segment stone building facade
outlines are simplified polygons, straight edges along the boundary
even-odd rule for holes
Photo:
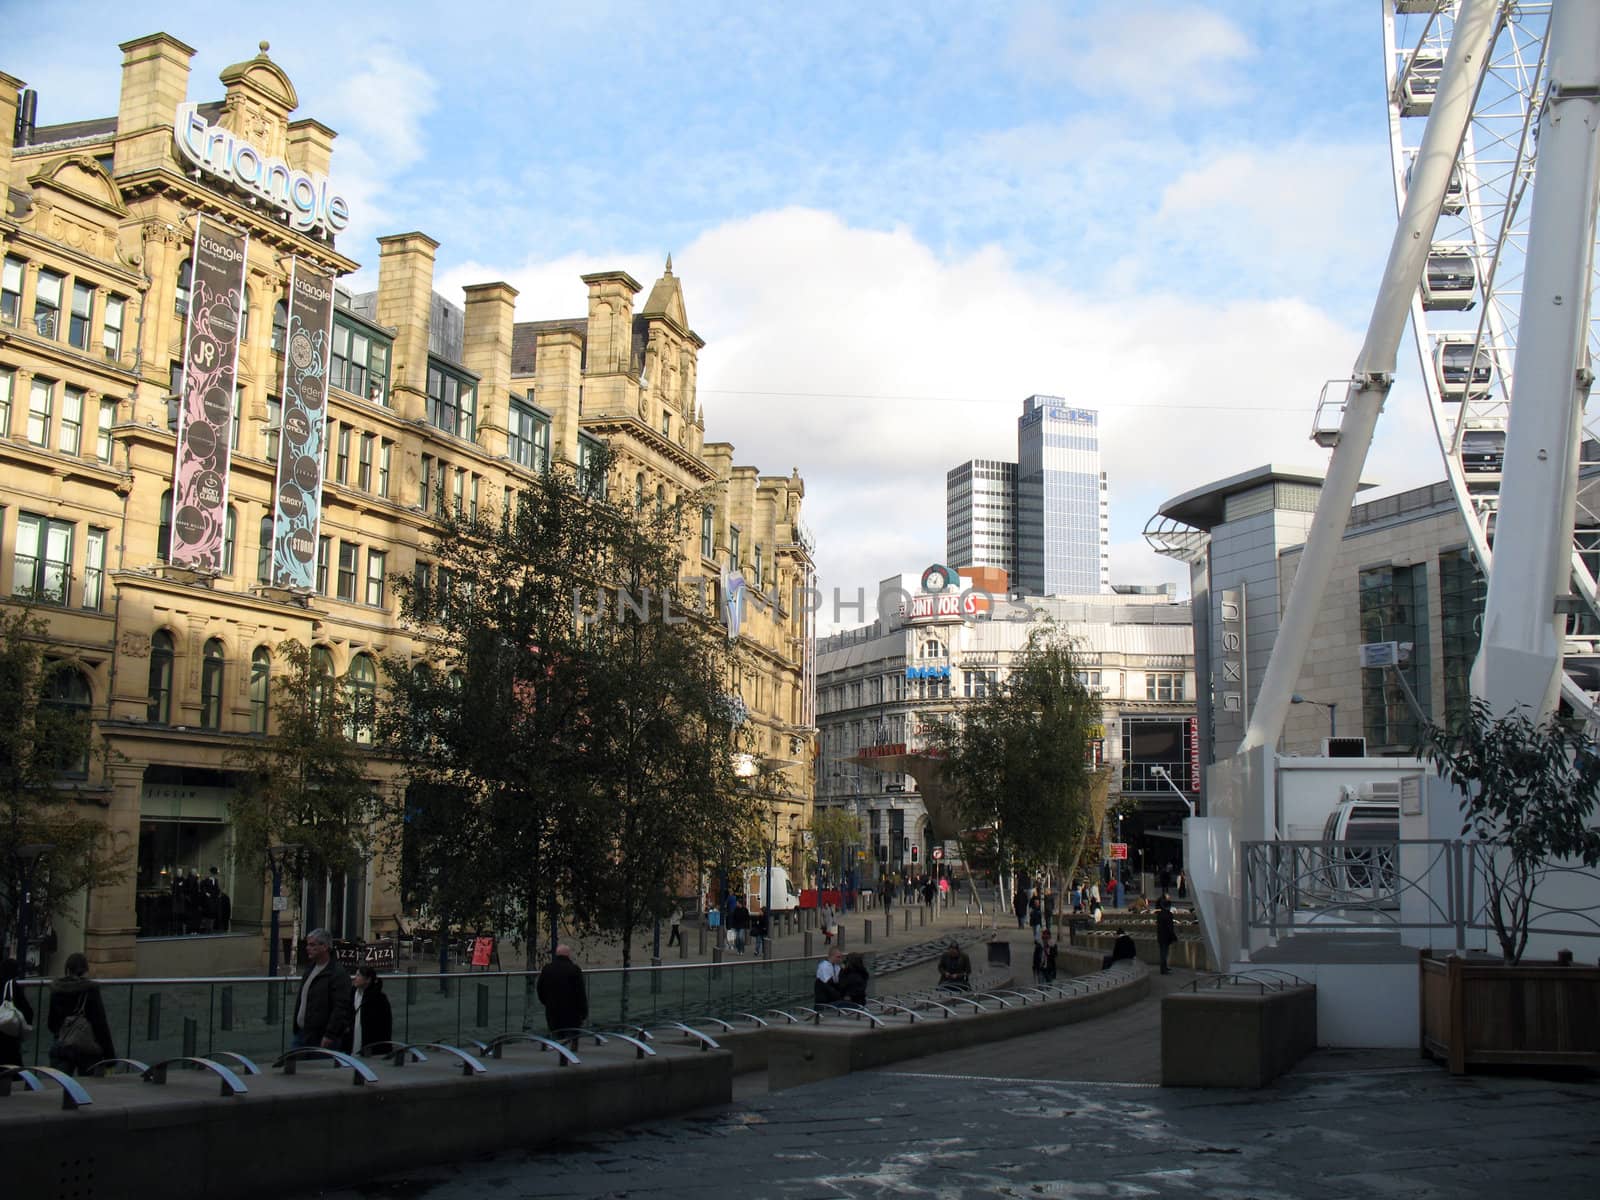
[[[82,948],[101,975],[161,975],[258,970],[265,957],[266,888],[251,866],[233,860],[228,818],[233,752],[268,721],[275,645],[295,638],[351,688],[376,688],[381,656],[410,650],[389,580],[413,571],[442,506],[498,506],[536,473],[564,463],[581,472],[601,441],[615,452],[606,488],[612,500],[669,504],[693,497],[701,518],[685,528],[685,575],[742,572],[753,586],[736,642],[737,677],[767,770],[782,773],[779,854],[791,854],[808,814],[812,766],[808,613],[790,596],[811,582],[812,546],[801,519],[803,480],[736,464],[732,445],[707,441],[695,384],[699,350],[671,264],[638,307],[639,284],[620,271],[586,275],[587,305],[576,319],[517,323],[514,288],[497,281],[466,288],[463,306],[433,293],[436,241],[415,231],[379,239],[377,291],[335,301],[317,587],[307,596],[270,587],[267,564],[282,413],[286,284],[296,258],[344,276],[359,265],[336,246],[337,212],[309,229],[238,183],[195,168],[179,151],[174,128],[189,97],[191,48],[163,33],[123,43],[120,103],[115,117],[33,128],[22,80],[0,73],[0,128],[19,134],[0,138],[0,283],[0,604],[32,603],[74,668],[63,698],[92,713],[103,751],[73,783],[84,810],[100,815],[130,867],[123,882],[81,897],[54,918],[58,955]],[[223,561],[216,574],[169,566],[176,407],[189,294],[189,258],[197,216],[249,233]],[[333,130],[296,112],[296,89],[262,44],[261,53],[222,71],[223,94],[194,111],[256,155],[321,181],[335,175]],[[391,932],[402,905],[392,874],[381,860],[352,876],[324,880],[298,897],[300,917],[355,939]],[[231,933],[185,937],[161,901],[175,871],[220,869],[233,902]],[[374,751],[367,765],[375,789],[401,787],[395,767]]]

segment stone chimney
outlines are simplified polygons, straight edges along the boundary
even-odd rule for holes
[[[490,454],[504,454],[508,423],[508,398],[510,389],[512,341],[517,290],[504,281],[465,286],[465,315],[462,365],[479,375],[478,404],[480,440]]]
[[[290,166],[315,175],[329,176],[330,172],[333,142],[337,135],[334,130],[314,119],[307,118],[289,123],[287,130],[287,149],[286,160]]]
[[[174,165],[173,125],[177,106],[186,100],[190,63],[195,53],[191,47],[162,32],[120,44],[124,55],[114,157],[114,174],[119,175]]]
[[[584,401],[584,415],[636,412],[628,403],[637,389],[636,380],[630,380],[633,333],[633,299],[642,286],[624,271],[610,271],[581,276],[589,288]]]
[[[4,216],[6,201],[3,188],[8,187],[13,158],[13,137],[19,104],[19,93],[25,85],[22,81],[0,71],[0,216]]]
[[[421,232],[412,232],[379,238],[379,281],[375,320],[396,330],[391,377],[394,410],[405,420],[425,420],[427,416],[427,372],[431,300],[437,242]]]

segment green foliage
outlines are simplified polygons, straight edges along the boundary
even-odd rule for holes
[[[1475,699],[1464,718],[1448,730],[1429,723],[1422,731],[1420,753],[1462,793],[1463,838],[1469,835],[1493,848],[1483,857],[1490,910],[1505,962],[1519,962],[1528,942],[1532,899],[1541,876],[1554,859],[1577,859],[1589,868],[1600,864],[1600,830],[1592,826],[1600,793],[1600,757],[1592,740],[1578,728],[1554,715],[1538,724],[1520,711],[1496,719],[1484,701]]]
[[[126,872],[128,857],[113,845],[103,823],[77,811],[96,746],[89,710],[59,703],[69,672],[79,669],[68,651],[51,646],[47,625],[26,609],[0,610],[0,879],[3,883],[8,935],[15,931],[9,915],[18,912],[22,896],[24,847],[49,846],[30,871],[31,910],[39,917],[59,910],[67,898],[79,889],[113,883]]]
[[[272,734],[246,743],[232,758],[240,781],[230,805],[236,851],[247,865],[266,872],[269,846],[297,846],[287,859],[293,879],[324,868],[335,871],[353,868],[370,852],[372,832],[381,807],[371,782],[363,776],[365,753],[348,736],[356,723],[370,721],[370,714],[356,714],[345,688],[332,676],[317,669],[311,651],[295,640],[286,640],[276,648],[280,669],[273,672]]]
[[[985,697],[963,706],[959,720],[945,722],[934,731],[933,746],[945,759],[945,779],[954,790],[964,828],[993,828],[992,848],[998,870],[1020,861],[1068,865],[1076,861],[1077,851],[1092,822],[1091,792],[1095,773],[1088,754],[1091,731],[1101,720],[1100,703],[1081,681],[1070,641],[1050,626],[1033,634],[1026,649],[1015,659],[1005,681]]]
[[[861,842],[863,838],[858,817],[841,806],[814,809],[811,827],[814,851],[821,862],[827,864],[831,883],[837,880],[841,863],[850,846]]]
[[[733,757],[741,736],[729,703],[730,650],[719,629],[694,613],[699,598],[679,581],[680,512],[624,507],[586,495],[560,467],[536,478],[503,516],[448,515],[424,553],[430,569],[397,586],[404,620],[426,649],[422,661],[386,663],[389,693],[380,729],[412,779],[404,827],[407,895],[455,923],[514,930],[536,945],[541,912],[561,901],[569,927],[623,935],[665,908],[684,878],[702,862],[741,862],[759,851],[762,787],[736,778]],[[642,613],[619,605],[619,591],[643,607]]]

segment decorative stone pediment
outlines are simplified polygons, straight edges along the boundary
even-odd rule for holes
[[[218,123],[272,157],[287,158],[287,116],[298,107],[298,97],[294,86],[282,69],[267,57],[269,44],[263,41],[255,58],[231,65],[222,71],[219,77],[227,89]]]
[[[40,171],[29,177],[29,182],[36,190],[48,188],[86,203],[100,210],[120,217],[126,215],[126,208],[117,185],[95,159],[86,155],[80,155],[49,161]]]
[[[643,317],[664,317],[687,333],[689,329],[680,281],[673,273],[670,255],[662,276],[655,283],[640,313]]]

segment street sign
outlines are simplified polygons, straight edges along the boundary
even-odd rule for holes
[[[889,794],[896,794],[905,792],[905,785],[902,783],[892,783],[885,785],[885,792]]]
[[[1360,645],[1360,660],[1362,668],[1381,668],[1399,665],[1399,645],[1397,641],[1366,643]]]
[[[942,847],[934,847],[931,852],[932,858],[937,861],[943,859],[944,852]]]
[[[1128,848],[1129,844],[1118,842],[1110,844],[1110,858],[1113,860],[1125,860],[1129,857]]]
[[[288,907],[288,897],[280,896],[272,897],[271,905],[272,910],[280,912],[287,911]]]

